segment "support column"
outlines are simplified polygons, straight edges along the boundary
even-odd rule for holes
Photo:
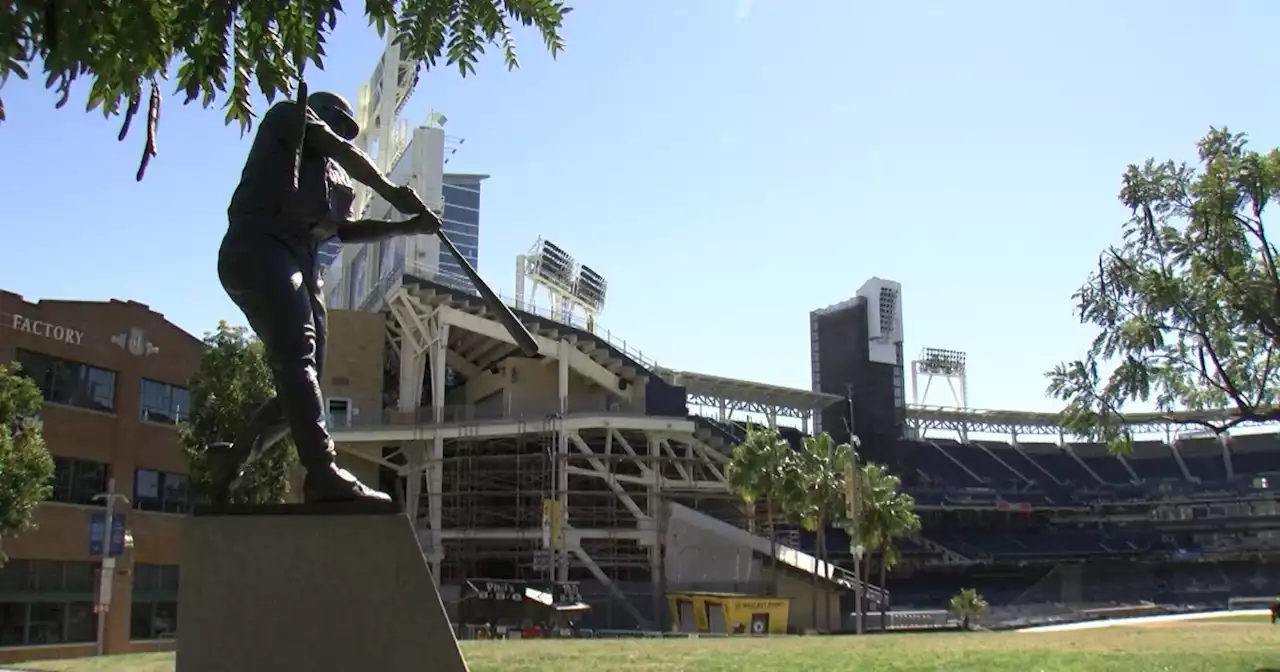
[[[516,259],[517,272],[515,282],[515,307],[519,310],[525,310],[525,282],[527,259],[526,255],[518,255]]]
[[[416,531],[424,474],[425,447],[423,443],[414,441],[404,447],[407,465],[405,497],[405,507],[408,516]],[[430,547],[434,549],[435,539],[432,537],[427,540]],[[429,554],[432,549],[428,549]]]
[[[422,403],[424,374],[427,361],[426,344],[410,336],[407,329],[406,334],[401,340],[399,350],[399,398],[397,410],[404,413],[417,413]]]
[[[1230,436],[1228,432],[1224,432],[1219,435],[1221,447],[1221,458],[1223,462],[1226,475],[1228,479],[1234,480],[1235,477],[1234,466],[1231,460],[1229,446]]]
[[[568,413],[569,381],[570,377],[569,356],[570,348],[575,347],[566,340],[561,339],[557,344],[558,372],[558,388],[559,413],[564,414]]]
[[[558,502],[557,513],[559,520],[559,547],[553,551],[556,569],[556,581],[568,581],[570,558],[570,550],[568,541],[569,519],[568,475],[568,451],[569,437],[564,428],[564,420],[562,416],[557,422],[556,431],[557,438],[556,459],[556,489]]]
[[[569,513],[568,488],[568,460],[569,438],[564,428],[564,419],[568,411],[569,377],[569,348],[575,347],[564,338],[557,343],[558,371],[557,379],[559,418],[556,429],[557,441],[555,474],[558,505],[559,528],[561,531],[559,548],[553,550],[556,569],[556,581],[568,581],[569,574],[570,556],[567,540]]]
[[[447,365],[446,360],[450,325],[435,314],[428,324],[431,339],[429,359],[432,379],[432,417],[437,430],[434,435],[430,454],[426,466],[426,475],[428,487],[428,504],[429,525],[432,532],[432,547],[429,558],[433,575],[438,584],[444,555],[442,534],[443,478],[444,438],[438,430],[445,419],[444,414]]]
[[[399,348],[399,395],[397,409],[401,413],[414,414],[415,422],[422,420],[419,416],[423,392],[423,383],[427,359],[425,350],[426,344],[416,337],[421,333],[410,325],[401,324],[403,333]],[[403,447],[407,462],[405,507],[407,515],[416,528],[423,475],[424,447],[420,442],[410,442]]]
[[[655,436],[648,436],[648,447],[649,463],[653,478],[647,489],[647,504],[652,536],[652,542],[649,548],[649,558],[651,585],[652,612],[659,628],[665,630],[670,619],[662,617],[666,603],[665,594],[665,570],[663,562],[663,533],[662,487],[661,442]]]

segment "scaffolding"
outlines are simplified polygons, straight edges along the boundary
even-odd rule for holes
[[[361,414],[334,434],[342,450],[381,465],[386,486],[401,495],[443,593],[476,579],[574,583],[590,609],[591,627],[664,629],[669,574],[679,589],[759,593],[765,590],[757,554],[780,552],[760,537],[760,511],[749,511],[727,487],[724,472],[736,428],[712,419],[648,414],[646,384],[711,385],[702,395],[745,396],[771,414],[811,413],[830,401],[829,396],[769,386],[737,389],[730,380],[645,366],[589,332],[546,322],[532,325],[540,357],[510,359],[510,335],[480,308],[428,283],[404,285],[390,298],[385,330],[389,345],[382,377],[384,412]],[[715,562],[669,573],[666,553],[684,568],[668,527],[673,506],[682,511],[683,551],[713,555],[729,545],[739,567],[726,570]],[[497,391],[467,401],[468,380],[486,376]],[[805,555],[787,548],[788,559],[774,560],[805,571]],[[827,566],[828,580],[843,586],[847,581]]]
[[[647,436],[644,432],[601,428],[563,430],[557,417],[538,423],[525,423],[511,437],[446,439],[440,463],[442,474],[440,572],[440,584],[459,584],[476,578],[579,583],[584,600],[594,605],[593,621],[615,627],[626,622],[654,626],[663,608],[664,585],[661,556],[654,541],[663,534],[661,510],[664,486],[673,486],[672,499],[703,510],[712,509],[735,523],[742,522],[742,504],[723,487],[685,487],[705,479],[714,479],[703,456],[694,451],[679,450],[668,441]],[[417,497],[416,518],[430,520],[431,496],[425,491]],[[405,492],[414,475],[405,473],[397,490]],[[430,457],[421,467],[430,472]]]

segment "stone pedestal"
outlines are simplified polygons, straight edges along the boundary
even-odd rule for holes
[[[468,672],[423,554],[407,516],[386,505],[294,505],[224,508],[199,512],[185,520],[181,539],[180,620],[176,672],[375,672]]]

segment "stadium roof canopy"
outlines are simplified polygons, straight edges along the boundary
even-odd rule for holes
[[[1043,412],[970,409],[949,407],[912,406],[907,411],[908,423],[922,435],[926,430],[957,431],[963,438],[968,432],[1010,435],[1049,435],[1065,438],[1059,413]],[[1238,412],[1233,409],[1215,409],[1202,411],[1140,412],[1124,414],[1124,424],[1135,434],[1165,434],[1203,429],[1199,423],[1223,423],[1235,417]],[[1241,423],[1241,427],[1257,426],[1251,423]]]
[[[659,368],[657,374],[671,384],[684,387],[688,395],[690,404],[711,407],[723,407],[727,412],[738,411],[803,419],[843,399],[837,395],[693,372]]]

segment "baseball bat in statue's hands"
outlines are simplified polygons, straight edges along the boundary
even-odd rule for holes
[[[497,320],[501,322],[525,357],[536,357],[539,353],[539,347],[535,338],[510,308],[479,275],[442,229],[436,229],[436,234],[440,242],[450,253],[484,300],[485,305]]]
[[[441,218],[428,210],[407,220],[396,222],[362,220],[317,226],[312,232],[319,239],[326,239],[335,236],[344,243],[374,242],[401,235],[434,234],[453,257],[483,299],[487,308],[505,328],[512,339],[526,357],[536,357],[539,353],[539,347],[535,338],[509,307],[478,274],[472,265],[461,253],[443,230]]]
[[[409,185],[400,185],[392,189],[387,199],[399,212],[414,216],[424,214],[429,212],[427,205],[423,202],[418,194]]]

